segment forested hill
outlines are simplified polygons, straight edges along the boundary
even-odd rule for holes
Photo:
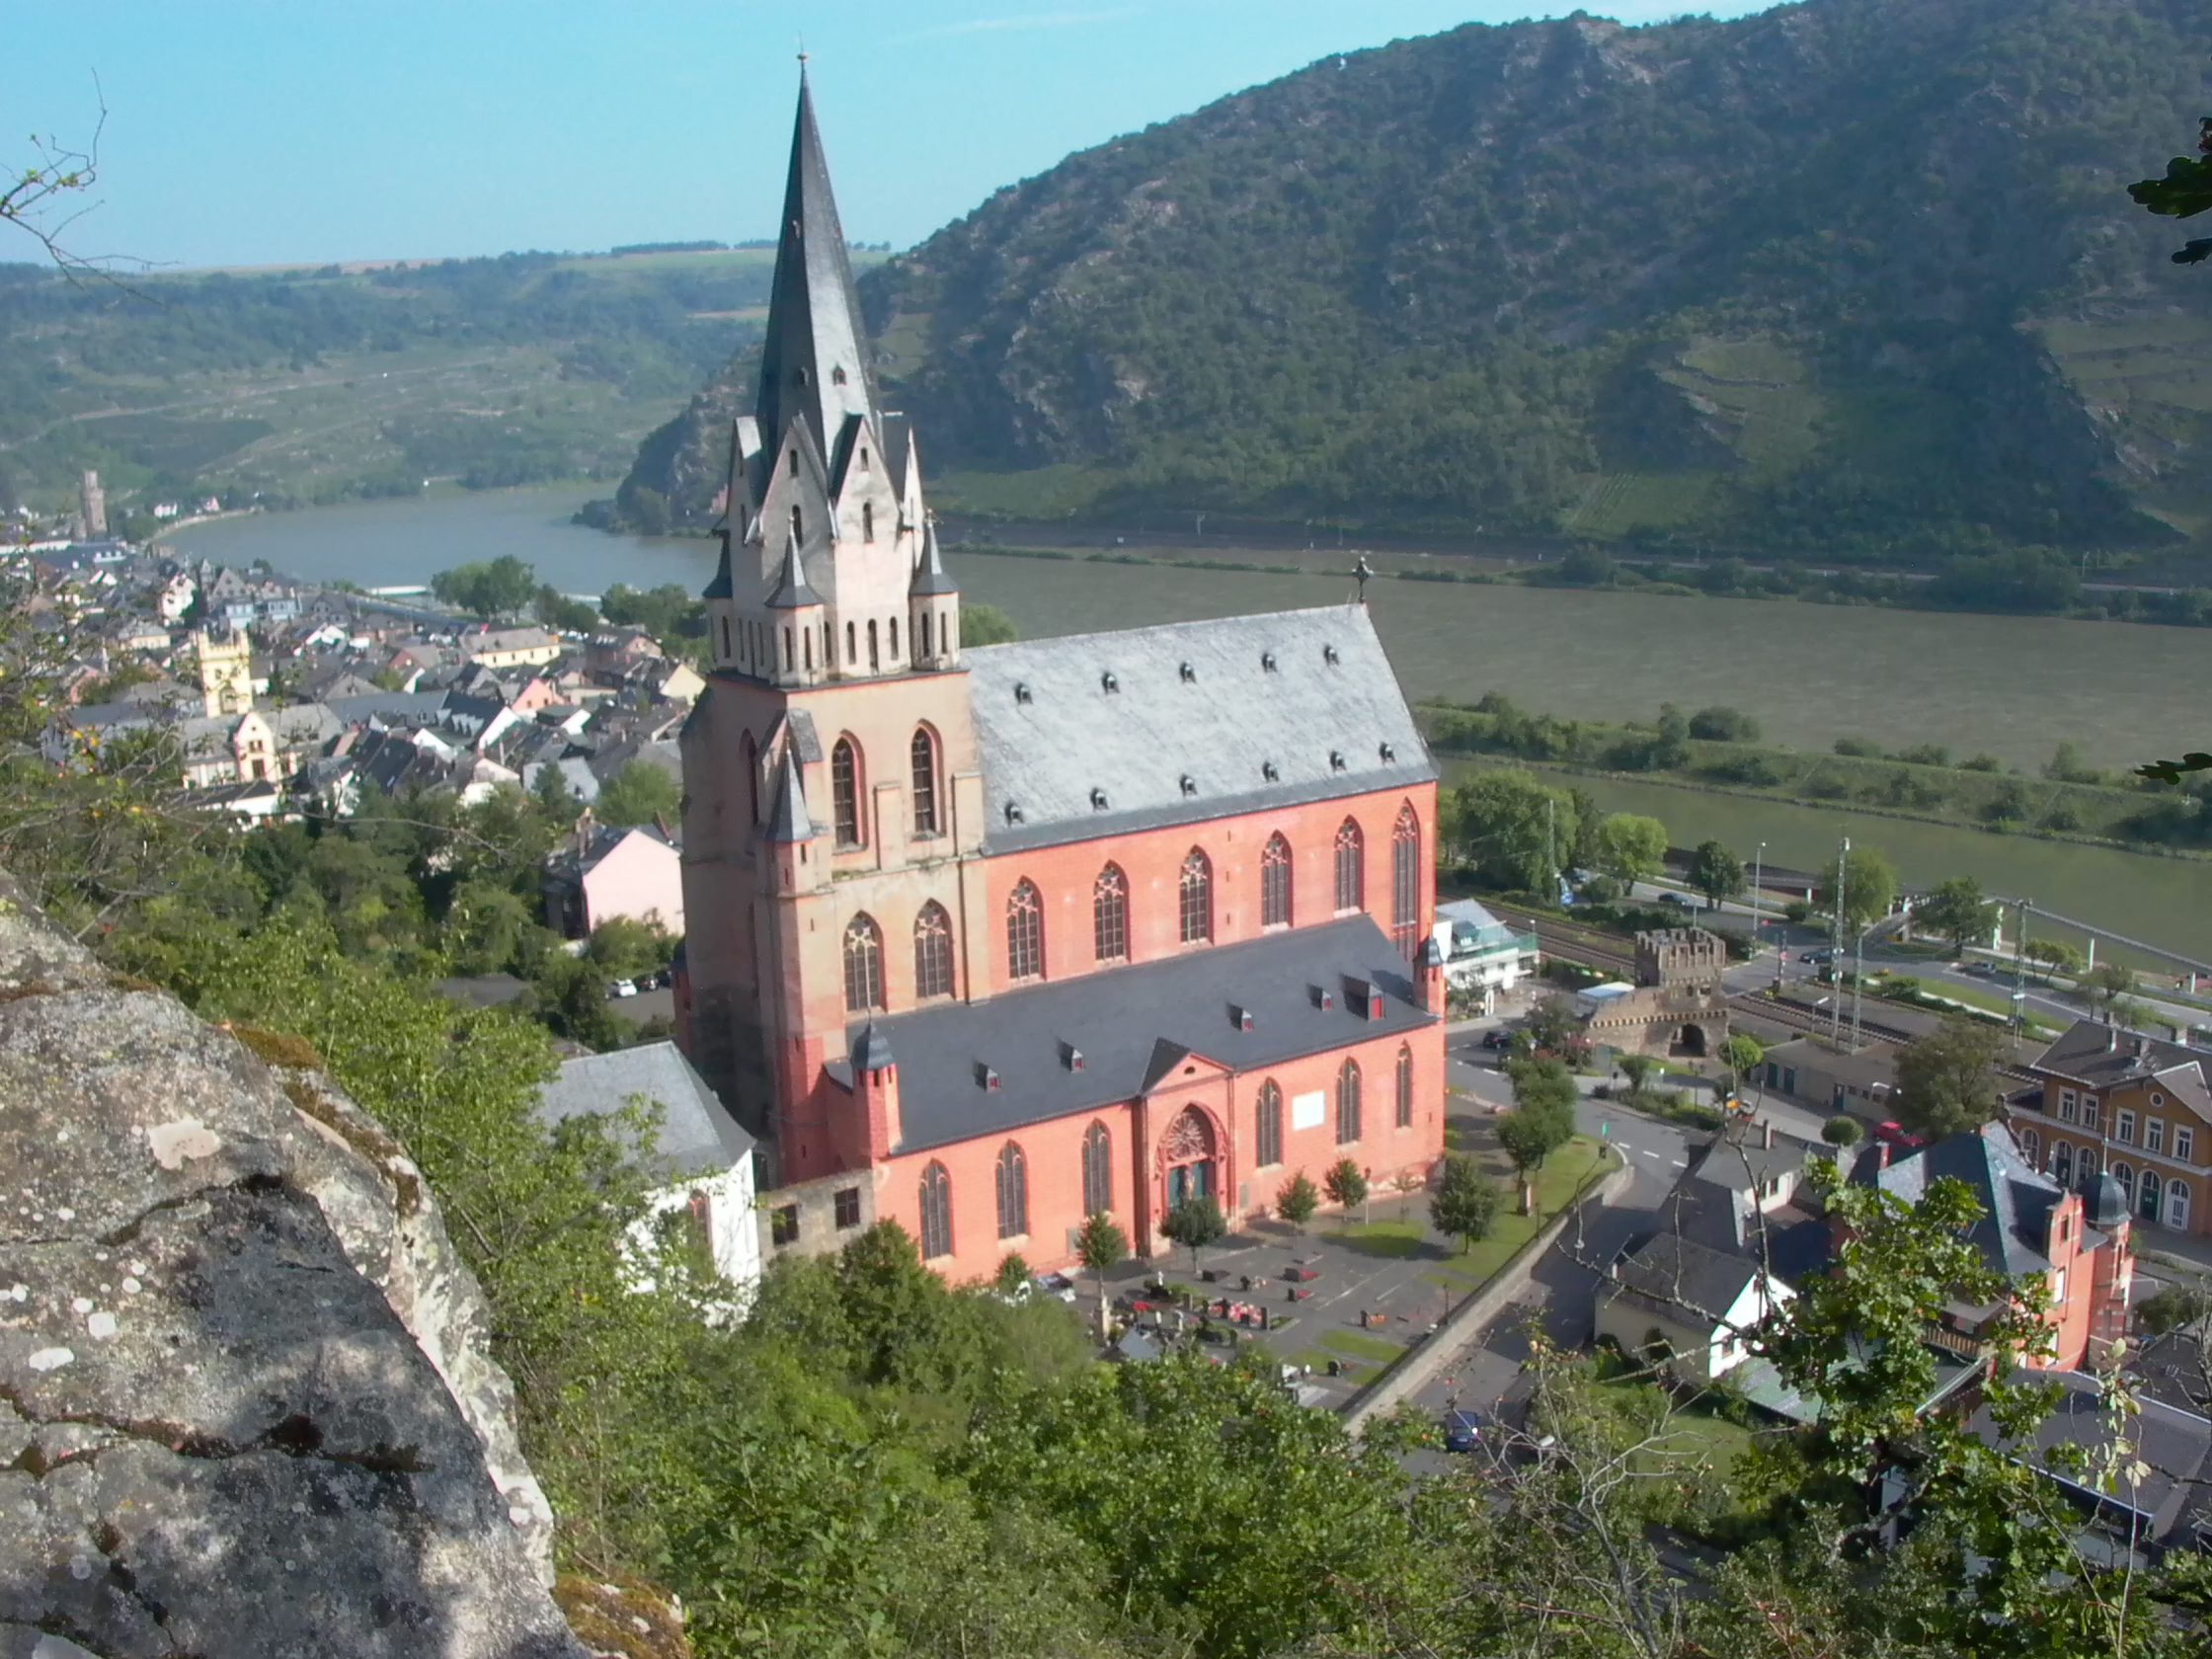
[[[2181,236],[2123,194],[2193,137],[2212,44],[2212,13],[2198,0],[1812,0],[1746,19],[1627,28],[1590,18],[1460,30],[1336,58],[1069,159],[996,197],[864,281],[891,394],[913,415],[956,506],[1122,516],[1173,507],[1406,528],[1549,530],[1778,552],[1796,548],[1914,560],[2000,542],[2106,546],[2173,539],[2149,511],[2193,533],[2212,501],[2194,493],[2212,442],[2212,277],[2167,261]],[[632,473],[695,518],[711,494],[698,420],[729,405],[726,376]]]

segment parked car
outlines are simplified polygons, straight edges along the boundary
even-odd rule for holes
[[[1963,972],[1970,976],[1982,978],[1996,978],[2000,971],[1998,965],[1985,960],[1976,960],[1965,965]]]
[[[1501,1028],[1485,1032],[1481,1040],[1481,1046],[1488,1050],[1499,1050],[1510,1046],[1513,1037],[1512,1033]]]
[[[640,993],[636,983],[625,978],[613,981],[609,988],[609,997],[616,999],[633,997]]]
[[[1799,959],[1803,964],[1827,964],[1835,961],[1835,952],[1829,947],[1804,951]]]
[[[1928,1144],[1925,1139],[1905,1131],[1901,1125],[1894,1121],[1886,1121],[1875,1126],[1872,1132],[1873,1140],[1903,1150],[1919,1149]]]
[[[1695,908],[1694,903],[1690,898],[1684,895],[1670,891],[1660,894],[1660,903],[1688,908]]]
[[[1445,1450],[1450,1453],[1468,1453],[1474,1450],[1479,1439],[1480,1419],[1478,1413],[1462,1410],[1456,1410],[1446,1414],[1442,1424]]]

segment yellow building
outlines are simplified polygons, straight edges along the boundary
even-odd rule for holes
[[[232,629],[226,638],[218,638],[213,632],[202,630],[197,637],[199,675],[203,696],[203,715],[208,718],[245,713],[253,707],[251,640],[243,630]]]

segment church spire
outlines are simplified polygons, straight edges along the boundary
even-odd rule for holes
[[[866,336],[805,73],[803,69],[756,407],[762,442],[779,445],[789,420],[804,417],[812,427],[818,452],[830,456],[849,415],[873,416],[872,379],[865,356]]]

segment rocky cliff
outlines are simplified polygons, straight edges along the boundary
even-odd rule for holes
[[[449,1247],[434,1200],[401,1147],[281,1042],[207,1026],[163,992],[116,978],[47,924],[0,875],[0,1659],[173,1655],[584,1659],[549,1593],[551,1513],[515,1443],[508,1382],[488,1354],[482,1294]]]

